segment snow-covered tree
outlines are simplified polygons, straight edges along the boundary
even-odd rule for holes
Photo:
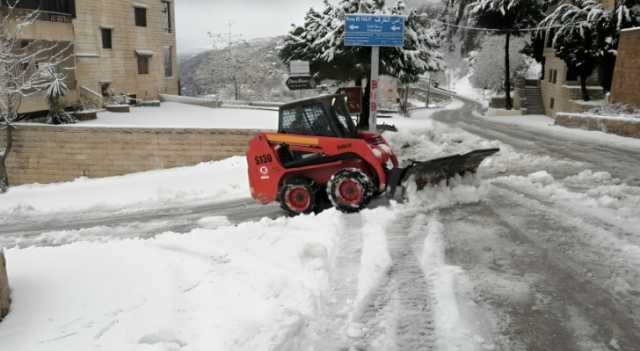
[[[505,37],[491,36],[486,39],[473,59],[473,73],[470,78],[471,83],[477,88],[488,89],[498,92],[504,92],[505,86],[505,67],[497,62],[504,62],[504,47]],[[525,46],[525,40],[522,38],[516,38],[511,44],[509,50],[509,63],[510,81],[512,81],[527,68],[527,63],[524,55],[520,52]]]
[[[307,12],[303,25],[292,27],[279,54],[285,63],[295,60],[303,60],[310,61],[312,71],[316,80],[354,81],[358,87],[363,79],[370,81],[370,65],[371,49],[367,47],[352,47],[343,45],[345,15],[357,13],[371,13],[393,15],[406,15],[405,44],[403,48],[381,48],[381,56],[380,69],[381,73],[399,78],[402,83],[414,82],[418,80],[420,75],[428,71],[437,71],[443,68],[438,42],[432,30],[419,20],[418,14],[414,11],[408,12],[402,0],[388,7],[385,0],[341,0],[336,3],[325,0],[323,9],[319,11],[312,8]],[[368,120],[368,83],[363,100],[363,112],[359,128],[364,128]]]
[[[571,0],[560,5],[540,23],[540,30],[552,36],[552,45],[557,56],[563,59],[569,68],[577,73],[580,79],[582,93],[584,101],[590,99],[586,85],[586,80],[594,71],[598,64],[605,68],[601,73],[601,82],[606,91],[610,86],[610,80],[606,77],[612,75],[614,58],[618,45],[620,30],[626,28],[640,25],[640,0],[617,1],[613,10],[608,10],[599,0]]]
[[[9,183],[6,165],[6,160],[12,148],[14,123],[19,117],[18,112],[23,98],[45,93],[55,79],[50,72],[50,67],[57,67],[67,63],[70,59],[69,52],[72,44],[55,43],[40,41],[28,41],[21,39],[21,32],[36,21],[39,15],[38,11],[26,11],[18,8],[18,1],[3,1],[4,6],[0,8],[0,129],[5,131],[4,145],[0,145],[0,192],[4,192],[9,188]]]
[[[55,66],[48,66],[45,74],[49,75],[50,79],[49,83],[45,91],[49,108],[49,112],[48,123],[53,124],[61,124],[76,123],[77,121],[74,117],[65,111],[65,104],[64,97],[67,93],[69,89],[65,81],[67,76]]]
[[[471,16],[476,24],[481,27],[493,30],[490,34],[505,35],[504,56],[504,72],[506,109],[512,109],[511,88],[510,58],[509,51],[510,43],[513,36],[519,36],[523,34],[523,29],[535,27],[544,16],[544,12],[546,8],[546,3],[542,0],[477,0],[468,6]]]

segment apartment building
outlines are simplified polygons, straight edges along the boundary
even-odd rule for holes
[[[550,33],[545,39],[544,57],[543,66],[543,74],[540,84],[542,98],[546,115],[553,117],[559,112],[584,112],[594,107],[594,104],[602,103],[605,98],[605,92],[600,83],[599,72],[597,68],[592,75],[587,79],[587,88],[592,102],[586,102],[582,101],[582,94],[579,79],[576,73],[571,71],[564,62],[564,61],[556,56],[552,47],[552,36]],[[612,9],[615,5],[615,0],[601,0],[601,3],[607,8]]]
[[[176,55],[175,14],[174,0],[20,0],[19,7],[27,9],[40,9],[41,14],[38,21],[29,27],[23,34],[25,40],[41,40],[73,43],[73,68],[68,74],[69,85],[71,89],[67,97],[67,104],[91,104],[100,105],[108,101],[108,96],[115,94],[125,94],[141,100],[156,100],[161,93],[178,94],[178,71]],[[23,100],[21,113],[47,110],[46,101],[42,95]]]

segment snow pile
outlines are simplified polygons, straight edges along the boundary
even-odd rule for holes
[[[234,157],[225,160],[205,163],[193,166],[131,174],[124,176],[94,179],[80,178],[72,182],[44,185],[28,185],[13,187],[5,194],[0,194],[0,217],[32,214],[107,209],[129,209],[148,206],[156,207],[189,201],[210,199],[227,200],[248,197],[249,193],[246,171],[246,160],[242,157]]]
[[[454,82],[453,90],[459,95],[475,101],[481,103],[483,107],[487,108],[489,105],[489,97],[487,97],[485,93],[483,93],[482,89],[474,88],[470,80],[474,72],[470,72],[470,73]]]
[[[236,227],[225,226],[222,218],[203,220],[204,225],[223,225],[215,229],[198,229],[186,235],[168,233],[151,240],[131,240],[106,243],[78,243],[56,248],[11,249],[7,251],[10,281],[13,291],[13,310],[0,326],[0,338],[4,350],[105,350],[250,350],[265,349],[265,344],[275,348],[313,312],[315,297],[326,289],[328,262],[343,215],[331,209],[317,216],[304,216],[242,224]],[[366,215],[366,220],[372,220],[372,230],[381,211]]]
[[[423,210],[429,210],[440,209],[454,206],[460,204],[466,204],[478,202],[485,198],[488,192],[488,185],[473,176],[466,176],[463,178],[458,177],[451,180],[449,184],[445,181],[436,186],[428,186],[421,190],[417,190],[417,186],[414,182],[410,181],[406,192],[406,196],[411,206]]]
[[[586,170],[578,174],[559,181],[545,171],[536,172],[527,176],[511,176],[495,178],[495,182],[505,184],[514,189],[531,194],[545,201],[553,201],[564,207],[568,211],[582,215],[586,214],[615,226],[634,232],[640,227],[640,187],[628,185],[613,177],[607,172],[594,172],[590,170]]]
[[[488,148],[499,147],[500,143],[496,141],[491,141],[474,136],[460,130],[454,130],[442,124],[428,119],[431,114],[436,111],[429,111],[428,115],[420,114],[418,118],[399,118],[393,122],[400,128],[400,133],[388,133],[384,135],[393,148],[396,154],[400,160],[427,160],[459,153],[465,153],[480,148]],[[447,107],[448,109],[457,107],[460,102],[456,102]]]
[[[74,126],[81,127],[91,126],[96,127],[156,128],[207,128],[277,130],[278,118],[277,111],[258,110],[250,109],[243,110],[222,108],[211,108],[172,102],[163,102],[161,107],[135,107],[127,114],[108,112],[99,112],[97,120],[81,122]]]

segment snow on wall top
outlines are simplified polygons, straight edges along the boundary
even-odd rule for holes
[[[630,28],[622,29],[621,32],[627,32],[636,31],[640,30],[640,27],[634,27]]]

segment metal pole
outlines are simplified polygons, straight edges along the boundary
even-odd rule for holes
[[[430,93],[432,81],[432,77],[430,72],[429,77],[429,78],[427,90],[426,107],[428,110],[430,103]]]
[[[371,68],[370,101],[369,129],[372,132],[377,132],[377,104],[378,98],[377,94],[378,92],[379,70],[379,65],[380,47],[374,46],[372,49]]]

